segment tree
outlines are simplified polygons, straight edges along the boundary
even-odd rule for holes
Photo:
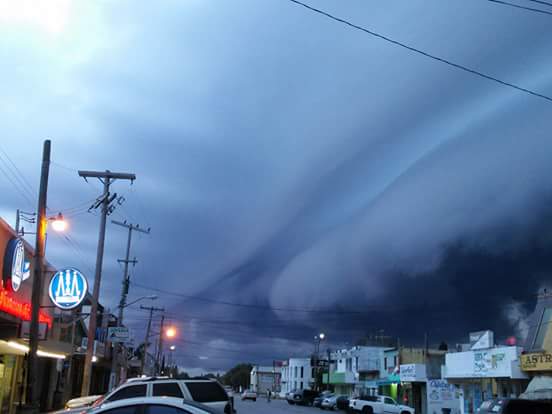
[[[230,386],[234,389],[238,390],[241,386],[244,390],[245,389],[249,388],[250,382],[250,375],[253,365],[248,363],[242,363],[237,365],[228,371],[222,376],[221,380],[223,384]]]

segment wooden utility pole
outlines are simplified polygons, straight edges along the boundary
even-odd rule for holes
[[[148,307],[140,306],[140,309],[149,310],[150,312],[149,317],[144,343],[144,350],[142,356],[141,362],[140,373],[142,376],[144,373],[145,363],[147,355],[149,337],[150,335],[153,313],[157,311],[162,312],[164,312],[164,308]]]
[[[150,234],[150,229],[144,230],[138,225],[112,220],[113,224],[124,227],[128,229],[128,234],[125,259],[118,259],[118,262],[124,263],[124,269],[122,287],[121,296],[118,311],[118,316],[116,326],[119,327],[123,326],[123,320],[124,310],[129,289],[129,264],[132,263],[133,265],[137,263],[136,259],[130,260],[130,253],[132,234],[133,230],[147,234]],[[119,380],[118,360],[123,351],[124,346],[119,343],[113,343],[112,364],[109,387],[110,390],[115,387]]]
[[[101,204],[101,214],[99,235],[97,251],[95,274],[90,317],[87,340],[88,338],[83,374],[83,378],[81,392],[81,396],[89,396],[90,388],[92,365],[92,359],[94,350],[95,336],[97,324],[97,317],[103,259],[105,239],[106,221],[107,216],[111,209],[110,204],[116,197],[116,194],[110,195],[110,186],[115,180],[120,179],[133,181],[137,178],[134,174],[124,173],[115,173],[107,170],[103,172],[99,171],[78,171],[78,174],[86,180],[88,178],[97,178],[104,184],[103,193],[97,205],[98,208]]]
[[[27,361],[27,397],[26,399],[30,412],[39,412],[39,394],[37,385],[37,379],[39,375],[38,368],[38,359],[37,355],[39,336],[39,313],[41,304],[42,284],[45,267],[45,244],[47,225],[46,208],[49,171],[51,148],[51,140],[44,141],[37,215],[37,220],[34,262],[33,271],[33,277],[31,299],[31,316],[29,336],[29,351]]]
[[[160,332],[158,345],[158,349],[156,359],[157,369],[157,373],[160,373],[161,369],[161,358],[163,351],[163,341],[164,327],[164,323],[165,315],[163,314],[161,318],[160,328]]]

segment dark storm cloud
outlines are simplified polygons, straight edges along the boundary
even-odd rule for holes
[[[76,176],[76,168],[132,171],[139,177],[133,188],[120,181],[113,189],[128,200],[112,218],[128,219],[153,228],[151,236],[138,236],[132,248],[140,263],[132,271],[131,298],[152,292],[142,285],[169,291],[160,300],[184,332],[176,354],[186,367],[224,368],[241,359],[270,363],[272,359],[311,352],[313,335],[321,329],[329,333],[331,347],[351,344],[363,334],[382,329],[413,343],[421,341],[420,332],[428,331],[432,340],[461,340],[468,330],[493,328],[501,335],[509,335],[550,268],[546,255],[551,243],[538,237],[547,226],[550,191],[550,104],[429,61],[281,1],[244,1],[228,3],[202,1],[170,2],[134,8],[132,2],[76,4],[67,32],[54,37],[8,27],[0,42],[2,56],[14,63],[0,69],[5,99],[0,114],[8,139],[1,143],[28,177],[38,177],[39,143],[46,136],[54,139],[50,202],[53,210],[95,198],[101,191],[97,183],[86,184]],[[347,6],[328,0],[315,5],[452,60],[549,95],[552,91],[549,20],[478,2],[347,2]],[[47,247],[54,263],[73,261],[93,273],[98,216],[83,214],[74,217],[71,234],[80,249],[53,238]],[[124,254],[125,230],[109,226],[101,300],[108,306],[116,306],[122,270],[115,260]],[[363,311],[354,314],[279,311],[222,305],[176,296],[177,292],[218,300],[284,308]],[[126,318],[141,341],[145,313],[133,307]],[[26,200],[18,194],[2,201],[2,215],[10,214]],[[0,180],[3,192],[12,187]]]

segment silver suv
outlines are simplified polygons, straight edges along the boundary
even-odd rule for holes
[[[151,377],[152,378],[134,378],[121,385],[109,393],[102,399],[93,405],[97,406],[125,399],[143,397],[168,397],[181,398],[185,400],[198,402],[207,406],[222,414],[231,414],[235,413],[233,406],[233,398],[228,396],[225,390],[216,380],[194,379],[180,380],[176,379]]]

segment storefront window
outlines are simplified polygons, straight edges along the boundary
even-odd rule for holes
[[[0,355],[0,413],[4,414],[8,414],[10,411],[10,402],[12,391],[12,387],[15,369],[16,361],[16,356],[10,355]]]

